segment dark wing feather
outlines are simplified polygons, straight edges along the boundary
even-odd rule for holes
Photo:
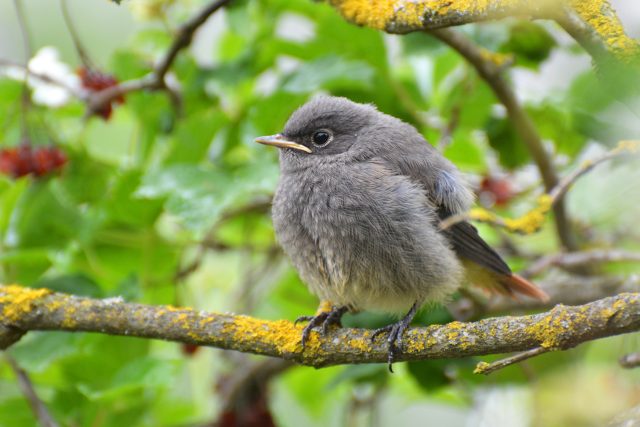
[[[476,263],[494,272],[506,275],[511,275],[512,271],[509,267],[496,251],[491,248],[480,236],[476,228],[468,222],[460,222],[455,224],[443,231],[449,240],[453,248],[457,255]],[[450,216],[448,211],[441,208],[439,212],[440,219]]]

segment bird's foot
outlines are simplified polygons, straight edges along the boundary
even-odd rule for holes
[[[308,339],[312,330],[313,329],[321,325],[321,331],[322,335],[325,335],[331,325],[336,325],[341,326],[341,316],[348,311],[348,307],[340,307],[332,306],[329,311],[323,311],[313,316],[303,316],[299,317],[295,320],[294,324],[305,321],[309,322],[303,330],[301,342],[303,349]]]
[[[388,367],[390,372],[393,373],[393,369],[392,366],[397,357],[402,351],[401,346],[404,333],[409,326],[415,315],[417,310],[417,303],[414,304],[406,315],[399,321],[390,325],[374,330],[371,339],[372,343],[376,338],[378,336],[384,333],[388,333],[387,344],[388,342]]]

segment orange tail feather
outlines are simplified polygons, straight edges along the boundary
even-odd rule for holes
[[[509,294],[518,293],[538,299],[546,303],[550,298],[548,294],[534,284],[519,275],[513,274],[508,276],[506,275],[500,277],[500,283]]]

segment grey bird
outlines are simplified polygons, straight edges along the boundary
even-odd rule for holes
[[[280,148],[280,178],[273,203],[272,216],[277,239],[311,292],[332,304],[331,310],[298,319],[309,321],[302,334],[303,347],[313,328],[321,326],[324,334],[332,323],[339,323],[343,313],[366,310],[406,314],[400,321],[375,331],[372,338],[388,332],[389,368],[400,352],[402,336],[419,308],[428,302],[442,302],[466,282],[482,286],[492,291],[508,295],[519,293],[543,300],[549,298],[541,289],[513,273],[505,262],[479,235],[474,226],[462,221],[442,231],[439,225],[442,219],[467,211],[474,197],[456,168],[426,141],[414,127],[394,117],[381,113],[372,105],[360,104],[339,97],[319,97],[308,102],[293,113],[281,134],[256,138],[256,142]]]

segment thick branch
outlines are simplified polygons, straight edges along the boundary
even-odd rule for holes
[[[392,33],[406,33],[414,31],[429,30],[515,16],[530,18],[538,18],[548,15],[545,11],[552,2],[541,0],[511,0],[507,1],[489,0],[475,1],[471,2],[466,0],[418,0],[414,1],[396,0],[377,0],[366,2],[359,0],[329,0],[330,4],[336,8],[346,19],[358,25],[366,26]]]
[[[324,339],[313,332],[306,347],[302,349],[300,342],[302,327],[285,320],[271,321],[236,315],[209,313],[183,308],[126,303],[120,299],[99,300],[56,293],[43,289],[31,289],[13,285],[0,287],[0,319],[3,324],[22,330],[56,330],[93,332],[177,341],[281,358],[316,367],[343,364],[385,362],[387,358],[387,342],[382,338],[370,343],[371,331],[362,329],[333,329]],[[549,350],[563,350],[594,339],[640,330],[640,293],[625,293],[580,306],[557,306],[548,312],[529,316],[492,318],[470,323],[453,322],[442,326],[435,325],[410,329],[405,336],[405,348],[400,360],[413,360],[460,357],[530,350],[539,347]]]
[[[634,63],[637,67],[640,55],[640,43],[627,35],[619,19],[608,0],[567,0],[553,18],[596,60],[607,62],[614,57],[618,63],[627,64]]]
[[[369,27],[392,33],[406,33],[414,31],[434,30],[442,28],[510,17],[520,17],[526,19],[549,19],[558,21],[597,61],[613,59],[625,63],[636,61],[640,55],[640,44],[626,34],[611,5],[605,0],[479,0],[475,1],[461,0],[377,0],[370,1],[353,0],[329,0],[330,4],[336,8],[347,20],[355,24]]]

